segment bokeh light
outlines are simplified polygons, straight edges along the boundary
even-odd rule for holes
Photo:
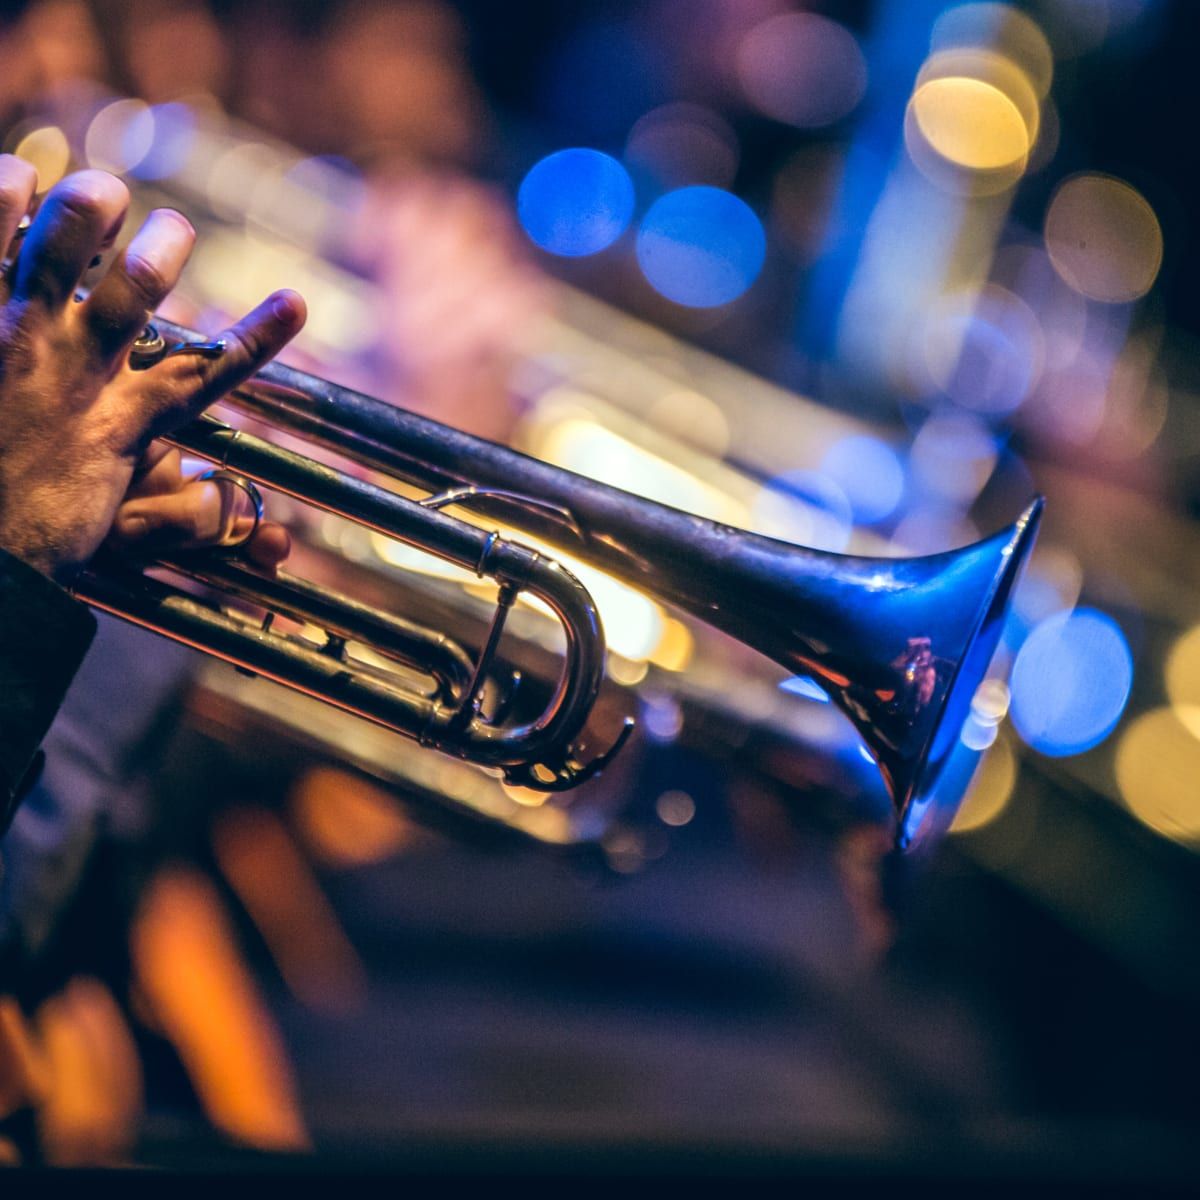
[[[1133,681],[1133,660],[1125,635],[1114,619],[1097,610],[1082,608],[1072,613],[1052,616],[1037,626],[1023,643],[1014,664],[1011,681],[1013,721],[1022,738],[1034,748],[1049,756],[1065,756],[1081,753],[1103,740],[1113,729],[1124,710]]]
[[[751,507],[751,526],[754,531],[813,548],[833,552],[842,552],[848,544],[852,533],[854,510],[844,488],[830,475],[798,469],[773,479],[756,494]]]
[[[736,62],[737,78],[748,101],[763,113],[779,121],[803,128],[825,127],[848,116],[858,106],[866,90],[868,75],[866,61],[854,35],[838,22],[808,11],[777,14],[758,24],[745,35],[738,48]]]
[[[62,129],[56,126],[43,126],[24,134],[13,153],[32,165],[37,173],[37,192],[42,193],[55,185],[65,174],[70,163],[71,153],[69,143]]]
[[[177,174],[185,165],[195,141],[197,123],[196,114],[189,105],[178,101],[153,106],[150,111],[152,122],[152,136],[150,145],[141,160],[131,166],[130,171],[136,178],[151,181],[166,179]]]
[[[933,51],[985,47],[1008,59],[1024,72],[1038,97],[1045,97],[1052,83],[1054,64],[1051,48],[1044,33],[1032,18],[1007,4],[990,2],[965,4],[945,11],[935,22],[930,38]]]
[[[86,132],[84,147],[87,160],[90,166],[121,174],[135,167],[151,149],[155,135],[155,122],[149,106],[142,101],[132,99],[114,101],[103,108],[94,116]]]
[[[1152,288],[1163,259],[1163,239],[1160,225],[1152,207],[1138,191],[1121,180],[1101,174],[1085,173],[1064,181],[1050,202],[1044,225],[1045,248],[1057,272],[1067,284],[1089,299],[1110,303],[1124,303],[1138,299]]]
[[[625,148],[625,162],[639,177],[646,176],[661,188],[667,189],[699,184],[724,187],[732,183],[738,167],[740,152],[737,136],[729,123],[714,110],[693,103],[679,102],[658,107],[640,117],[631,130]]]
[[[933,55],[922,68],[905,115],[905,144],[914,163],[933,183],[952,192],[971,195],[995,194],[1013,186],[1024,172],[1040,128],[1040,109],[1037,96],[1026,74],[1010,60],[989,50],[948,50]]]
[[[977,293],[959,293],[947,297],[932,314],[926,326],[923,348],[925,365],[935,387],[962,407],[990,415],[1008,414],[1020,406],[1038,381],[1044,359],[1042,331],[1032,310],[1022,299],[998,285],[988,284]]]
[[[584,148],[571,148],[548,155],[532,166],[519,187],[517,206],[519,220],[529,237],[544,250],[560,256],[577,257],[595,254],[612,244],[626,230],[633,213],[635,199],[632,181],[622,163],[600,151]]]
[[[752,285],[762,269],[766,251],[766,237],[760,220],[745,202],[727,191],[707,186],[693,186],[672,191],[656,201],[644,216],[637,238],[637,260],[647,280],[662,296],[688,307],[713,307],[736,300]]]
[[[932,415],[918,431],[910,451],[910,465],[914,479],[922,492],[964,505],[970,504],[979,494],[991,476],[998,460],[998,439],[981,419],[970,414],[950,412]]]
[[[868,435],[852,435],[836,442],[825,452],[820,470],[838,484],[850,502],[856,521],[872,525],[891,515],[899,505],[905,490],[905,472],[898,453],[881,439]]]
[[[1200,626],[1194,626],[1178,639],[1172,647],[1167,658],[1165,674],[1167,693],[1179,721],[1190,730],[1195,737],[1200,739]]]
[[[1007,806],[1015,785],[1017,776],[1017,759],[1007,739],[1002,738],[995,741],[979,761],[961,805],[950,827],[950,834],[959,834],[980,829],[994,822]]]
[[[1143,714],[1125,730],[1117,747],[1115,762],[1117,782],[1123,801],[1140,821],[1162,835],[1183,842],[1194,842],[1200,839],[1200,742],[1178,717],[1178,710],[1163,707]]]

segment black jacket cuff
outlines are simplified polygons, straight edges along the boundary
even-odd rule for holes
[[[41,573],[15,557],[0,550],[0,834],[7,828],[35,760],[35,755],[95,634],[96,622],[88,608]]]

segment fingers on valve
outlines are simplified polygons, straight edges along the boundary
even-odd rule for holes
[[[150,402],[158,412],[155,433],[160,433],[195,416],[208,405],[250,377],[272,359],[302,328],[307,314],[305,302],[298,293],[285,289],[272,295],[239,322],[219,336],[225,345],[225,352],[215,357],[182,354],[171,356],[145,374],[152,385],[149,391]]]
[[[123,352],[143,329],[150,316],[177,284],[195,243],[195,231],[185,217],[171,209],[158,209],[152,213],[88,298],[84,310],[102,354],[111,357]]]
[[[175,493],[127,500],[119,507],[111,535],[118,544],[149,550],[180,549],[207,546],[238,546],[250,540],[258,526],[262,510],[251,493],[227,477],[202,477],[189,482]]]
[[[49,308],[61,308],[69,302],[91,261],[103,246],[115,238],[124,220],[129,202],[129,191],[119,179],[103,171],[85,170],[69,176],[53,188],[42,203],[27,235],[18,260],[13,285],[13,296],[20,301],[39,301]]]
[[[13,155],[1,154],[0,159],[0,260],[7,257],[9,248],[16,235],[21,221],[28,211],[35,195],[38,174],[29,163]]]

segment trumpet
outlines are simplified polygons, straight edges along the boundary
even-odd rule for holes
[[[1043,502],[1037,497],[1012,525],[975,545],[939,555],[905,559],[850,556],[809,549],[720,524],[635,496],[275,362],[229,396],[232,407],[319,447],[427,494],[415,500],[205,416],[171,435],[169,441],[239,479],[273,489],[434,555],[496,582],[497,603],[488,635],[474,659],[449,637],[282,573],[271,579],[235,559],[211,551],[164,560],[163,566],[267,611],[260,624],[250,624],[180,588],[110,561],[98,561],[75,584],[76,595],[93,606],[394,730],[424,745],[501,772],[509,783],[553,792],[573,787],[603,770],[632,730],[630,718],[608,750],[586,759],[579,739],[604,681],[605,639],[594,601],[573,574],[541,552],[443,510],[456,507],[540,538],[737,639],[788,669],[812,677],[851,719],[880,769],[895,810],[897,846],[908,849],[949,825],[959,797],[938,795],[937,782],[998,642],[1009,598],[1036,536]],[[560,672],[546,709],[531,722],[506,723],[506,705],[484,701],[508,613],[521,591],[540,598],[558,619],[566,637]],[[132,365],[147,368],[171,353],[221,354],[224,346],[158,319],[132,348]],[[272,628],[277,613],[324,630],[323,646]],[[349,640],[371,645],[395,672],[347,655]],[[413,688],[403,669],[428,675],[429,688]]]

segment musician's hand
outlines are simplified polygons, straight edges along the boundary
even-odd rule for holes
[[[165,549],[183,549],[223,543],[228,534],[242,546],[242,552],[259,566],[272,571],[288,556],[291,540],[284,526],[266,520],[255,527],[256,518],[245,492],[241,488],[185,474],[181,454],[162,441],[153,442],[139,464],[116,514],[108,540],[116,548],[139,557],[152,557]]]
[[[114,241],[124,220],[129,199],[126,187],[111,174],[85,170],[63,180],[45,198],[11,270],[0,283],[0,546],[56,579],[66,580],[91,557],[106,535],[152,439],[195,417],[203,408],[264,365],[302,327],[306,310],[299,295],[279,292],[222,335],[229,349],[218,359],[178,356],[138,373],[126,364],[130,345],[179,278],[196,236],[184,218],[169,209],[155,211],[84,303],[73,302],[79,282],[94,257]],[[0,155],[0,248],[9,246],[33,198],[37,179],[27,163]],[[178,487],[158,529],[170,527],[175,516],[187,542],[203,530],[189,518],[204,510],[203,493]],[[143,484],[160,459],[152,458],[138,481]],[[269,546],[277,535],[268,529],[258,547]],[[149,510],[161,513],[167,492]]]

